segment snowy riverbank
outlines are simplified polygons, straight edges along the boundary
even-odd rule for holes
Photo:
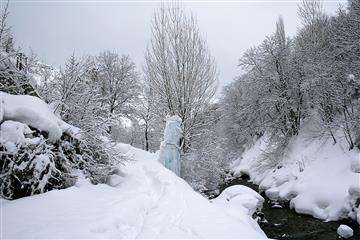
[[[359,206],[356,206],[356,201],[360,196],[360,153],[358,149],[348,150],[344,139],[339,138],[338,143],[334,145],[331,139],[321,139],[312,137],[314,130],[314,126],[310,123],[305,123],[299,135],[291,139],[290,143],[287,147],[284,155],[280,160],[276,167],[269,168],[263,167],[268,163],[269,159],[264,156],[269,147],[269,144],[265,137],[260,138],[254,145],[243,153],[241,158],[235,161],[232,165],[232,172],[236,175],[247,174],[255,184],[259,185],[260,190],[264,190],[269,198],[274,199],[279,199],[290,200],[290,207],[295,209],[296,212],[311,215],[317,218],[330,221],[349,217],[360,222],[360,215]]]

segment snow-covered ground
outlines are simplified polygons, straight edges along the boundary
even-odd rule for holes
[[[280,199],[291,200],[289,205],[299,213],[308,214],[320,219],[329,220],[335,220],[350,217],[360,222],[360,215],[359,206],[355,206],[356,199],[360,198],[360,153],[358,149],[354,149],[349,152],[345,139],[338,138],[338,143],[334,145],[332,139],[323,139],[310,137],[314,134],[314,124],[308,122],[303,124],[303,129],[300,134],[292,139],[285,152],[278,166],[264,170],[266,165],[270,160],[263,156],[270,144],[265,137],[260,138],[253,146],[243,153],[241,158],[236,161],[232,164],[232,170],[235,175],[248,174],[253,182],[259,185],[261,190],[265,190],[267,196],[274,199]]]
[[[55,190],[42,194],[11,201],[1,200],[1,238],[134,238],[266,238],[264,233],[250,216],[255,210],[255,206],[261,205],[261,197],[256,193],[244,187],[230,189],[217,199],[211,202],[192,190],[187,183],[159,163],[156,155],[137,149],[125,144],[119,144],[118,149],[132,158],[123,169],[124,176],[113,176],[111,183],[114,187],[102,184],[93,185],[81,177],[75,186],[62,190]],[[231,199],[226,198],[231,195]]]

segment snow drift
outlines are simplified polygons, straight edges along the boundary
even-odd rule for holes
[[[269,168],[264,167],[270,161],[264,153],[268,150],[270,144],[265,135],[261,138],[250,148],[243,153],[241,158],[235,161],[232,165],[232,170],[235,175],[247,174],[255,184],[259,185],[260,190],[264,190],[267,196],[272,199],[277,199],[290,200],[290,207],[294,208],[296,212],[311,215],[317,218],[327,220],[336,220],[349,217],[356,219],[360,222],[359,207],[355,206],[357,198],[360,198],[360,152],[356,149],[349,151],[344,139],[340,140],[335,146],[330,139],[311,138],[314,126],[309,122],[304,124],[302,130],[298,136],[292,138],[286,149],[284,154],[275,167]]]

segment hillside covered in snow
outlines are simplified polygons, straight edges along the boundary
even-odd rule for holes
[[[312,122],[303,123],[303,128],[298,136],[292,138],[284,151],[283,155],[276,159],[272,159],[269,153],[272,149],[272,144],[265,135],[257,140],[254,145],[244,151],[240,158],[232,163],[232,172],[237,176],[244,174],[248,175],[255,184],[259,185],[260,191],[265,191],[266,195],[271,199],[278,200],[290,200],[290,207],[294,209],[297,213],[307,214],[323,220],[331,221],[349,217],[360,222],[360,211],[356,201],[360,196],[360,152],[357,148],[349,151],[345,140],[339,137],[340,141],[336,144],[329,138],[313,137],[316,132],[316,125]]]

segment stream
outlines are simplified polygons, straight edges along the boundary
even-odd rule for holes
[[[357,222],[350,220],[346,220],[327,222],[314,218],[311,216],[299,214],[289,208],[289,202],[279,202],[271,201],[263,192],[261,195],[265,200],[261,213],[263,213],[266,221],[260,222],[260,226],[266,234],[268,238],[280,239],[299,240],[303,239],[310,240],[329,240],[342,239],[337,233],[337,229],[340,224],[346,224],[354,230],[354,236],[346,239],[355,240],[360,240],[359,231],[359,226]],[[248,176],[244,176],[241,178],[237,178],[231,179],[220,185],[220,193],[226,188],[233,185],[244,185],[258,192],[258,186],[250,182]]]

